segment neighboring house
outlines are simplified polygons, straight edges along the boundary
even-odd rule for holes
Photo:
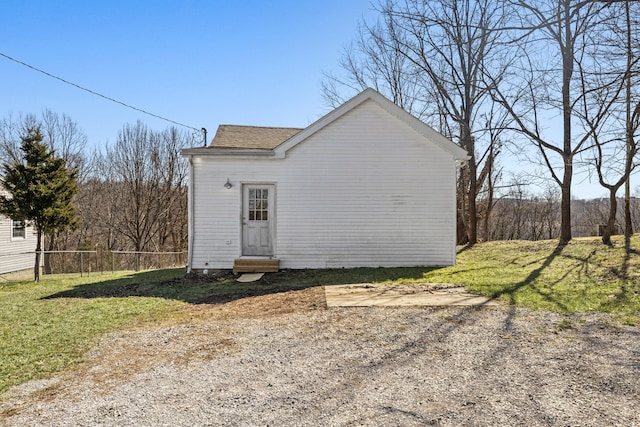
[[[33,269],[35,260],[35,253],[37,236],[31,226],[25,226],[25,221],[15,221],[0,215],[0,274],[12,273],[29,269]],[[0,189],[0,192],[7,193]]]
[[[456,255],[456,181],[458,164],[469,158],[464,150],[372,89],[368,89],[304,129],[220,125],[210,147],[182,149],[182,155],[189,159],[189,270],[228,269],[235,267],[235,271],[257,271],[281,268],[319,268],[454,265]]]

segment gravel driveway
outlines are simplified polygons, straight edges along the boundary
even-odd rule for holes
[[[192,306],[186,316],[190,320],[143,327],[106,336],[88,355],[83,364],[50,380],[30,382],[11,391],[0,406],[0,424],[10,426],[350,426],[488,426],[576,426],[640,426],[640,327],[612,326],[606,316],[584,315],[570,317],[509,307],[326,308],[321,287],[299,291],[244,299],[225,304]]]

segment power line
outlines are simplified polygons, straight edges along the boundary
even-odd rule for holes
[[[0,51],[0,56],[10,60],[40,73],[87,92],[123,106],[142,113],[174,124],[183,127],[191,129],[198,132],[202,130],[167,118],[144,110],[130,105],[99,93],[64,79],[14,58],[1,52]]]

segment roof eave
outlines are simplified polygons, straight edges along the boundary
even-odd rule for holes
[[[201,157],[208,157],[210,156],[221,157],[274,157],[274,150],[266,149],[253,149],[231,148],[223,148],[202,147],[198,148],[187,148],[181,150],[181,156],[186,157],[194,156]]]

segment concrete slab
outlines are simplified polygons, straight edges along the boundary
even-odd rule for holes
[[[260,280],[264,275],[264,273],[245,273],[236,279],[237,282],[245,283],[254,282]]]
[[[405,284],[379,284],[363,284],[329,285],[325,286],[325,295],[328,307],[346,307],[383,306],[475,306],[500,305],[497,301],[490,298],[476,295],[465,292],[464,288],[445,284],[415,283]]]

